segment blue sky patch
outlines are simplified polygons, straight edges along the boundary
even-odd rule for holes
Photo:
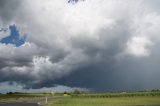
[[[16,25],[11,25],[9,26],[10,34],[10,35],[6,37],[1,39],[0,42],[1,43],[8,44],[12,44],[16,46],[17,47],[18,47],[24,44],[26,40],[26,36],[24,34],[22,37],[17,29]],[[5,30],[0,30],[3,31]]]

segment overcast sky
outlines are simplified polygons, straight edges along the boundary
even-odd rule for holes
[[[45,87],[48,88],[52,88],[57,85],[72,87],[77,87],[91,89],[97,91],[114,91],[133,90],[156,89],[160,89],[160,30],[160,0],[80,0],[77,2],[62,0],[0,0],[0,84],[1,82],[0,92],[4,92],[4,87],[1,85],[8,84],[9,89],[15,89],[15,83],[23,88],[41,89]]]

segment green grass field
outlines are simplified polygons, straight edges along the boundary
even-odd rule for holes
[[[0,102],[9,102],[24,101],[36,101],[45,97],[49,95],[47,94],[43,94],[39,93],[35,94],[37,93],[32,94],[34,93],[28,93],[22,94],[24,93],[20,94],[11,94],[7,95],[9,94],[1,95],[0,96]]]
[[[105,98],[78,98],[66,97],[62,97],[64,98],[59,98],[48,104],[48,106],[119,106],[134,105],[158,105],[160,106],[160,97],[121,97]]]
[[[76,94],[71,94],[71,96],[63,97],[63,96],[56,98],[52,101],[49,102],[48,106],[129,106],[133,105],[137,106],[141,105],[141,106],[145,105],[146,106],[152,106],[152,105],[156,106],[160,106],[160,92],[138,92],[134,93],[111,93],[93,94]]]
[[[0,95],[0,102],[8,102],[25,101],[41,102],[45,106],[134,106],[132,105],[137,106],[160,106],[160,92],[137,92],[127,93],[123,92],[125,93],[97,93],[79,94],[72,93],[68,96],[63,96],[63,93],[59,94],[52,95],[50,94],[18,94],[4,95]],[[45,98],[48,97],[48,104],[46,104]]]

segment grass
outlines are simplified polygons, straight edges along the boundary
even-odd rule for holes
[[[159,93],[144,92],[142,93],[125,93],[127,94],[115,93],[94,94],[78,95],[74,95],[66,97],[60,97],[53,100],[49,102],[48,106],[125,106],[138,105],[136,106],[143,105],[156,105],[160,106],[160,97]]]
[[[46,94],[31,94],[27,93],[29,94],[25,93],[27,94],[10,94],[0,95],[0,102],[9,102],[22,101],[36,101],[45,97],[45,96],[49,96]]]
[[[30,101],[39,102],[43,104],[45,104],[45,97],[48,97],[48,104],[45,105],[48,106],[129,106],[136,105],[134,106],[145,105],[155,105],[160,106],[160,92],[138,92],[128,93],[122,92],[124,93],[100,93],[92,94],[94,93],[84,94],[77,94],[71,93],[71,95],[69,96],[64,97],[62,93],[60,94],[55,94],[54,96],[50,94],[18,94],[4,95],[0,95],[0,102],[7,102],[24,101]]]
[[[68,97],[65,97],[57,99],[47,105],[50,106],[119,106],[134,105],[160,105],[160,97],[122,97],[106,98],[76,98]]]

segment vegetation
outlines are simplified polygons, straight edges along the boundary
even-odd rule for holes
[[[52,102],[49,103],[48,106],[119,106],[134,105],[159,105],[160,103],[160,97],[121,97],[105,98],[76,98],[68,97],[65,97],[57,99]]]
[[[48,104],[44,105],[47,106],[123,106],[144,105],[149,105],[160,106],[160,91],[157,90],[136,92],[132,92],[126,93],[128,92],[110,93],[87,93],[81,92],[78,90],[76,90],[72,93],[66,93],[68,92],[60,93],[54,93],[54,95],[53,95],[50,93],[21,93],[17,92],[13,93],[9,92],[6,94],[1,94],[0,97],[0,102],[8,102],[23,101],[27,101],[40,102],[41,104],[45,104],[46,102],[46,97],[48,97]]]
[[[49,102],[48,106],[118,106],[135,105],[160,105],[160,92],[158,91],[154,92],[140,92],[128,93],[124,92],[120,93],[106,93],[92,94],[94,93],[88,94],[84,94],[84,93],[79,94],[75,93],[75,92],[70,95],[72,96],[59,97],[55,99],[54,100]]]
[[[10,92],[6,93],[8,94],[1,94],[0,97],[0,102],[8,102],[23,101],[37,101],[44,98],[45,97],[50,95],[50,94],[36,93],[20,93],[14,92],[16,93]]]
[[[134,97],[141,96],[139,97],[143,96],[147,97],[147,96],[151,97],[149,96],[160,96],[160,92],[133,92],[135,93],[130,92],[132,93],[122,92],[120,93],[100,93],[96,94],[98,93],[93,94],[95,93],[87,94],[72,94],[72,97],[87,98],[103,98],[118,97]]]

